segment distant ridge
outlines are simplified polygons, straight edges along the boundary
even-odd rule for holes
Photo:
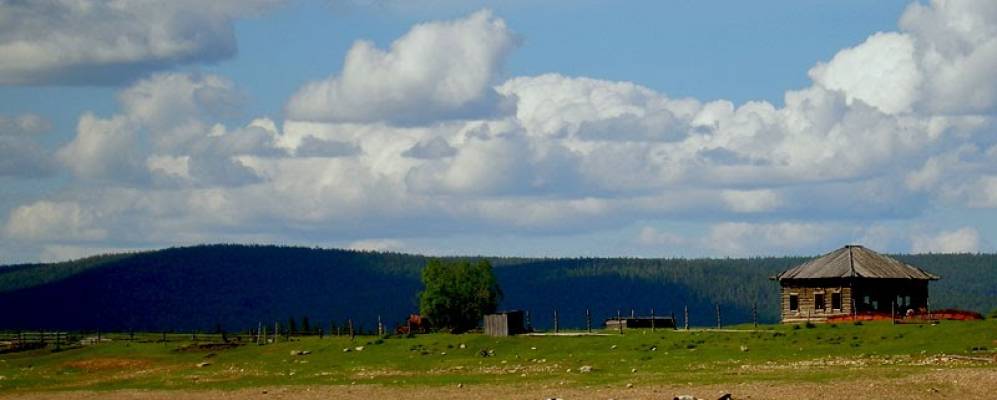
[[[309,317],[313,325],[327,327],[351,318],[371,330],[378,315],[390,324],[417,310],[416,293],[422,288],[418,278],[427,256],[350,250],[256,245],[204,245],[133,253],[91,257],[70,262],[0,267],[0,329],[210,330],[219,325],[231,331],[255,327],[257,323]],[[563,327],[583,327],[585,308],[590,309],[597,320],[617,313],[647,313],[652,306],[659,315],[680,314],[683,306],[689,306],[692,325],[713,325],[713,306],[720,303],[724,324],[750,321],[752,304],[757,304],[762,323],[777,320],[776,295],[779,287],[767,277],[812,258],[796,257],[757,257],[738,259],[544,258],[491,258],[506,297],[501,307],[530,310],[532,323],[540,329],[550,327],[553,310],[557,307]],[[920,266],[945,278],[931,284],[932,306],[964,308],[985,313],[997,307],[997,254],[929,254],[891,256],[904,262]]]

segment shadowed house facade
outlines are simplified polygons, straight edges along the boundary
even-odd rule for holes
[[[916,267],[858,245],[849,245],[771,277],[781,285],[781,321],[787,323],[825,320],[830,317],[883,313],[888,315],[893,309],[900,316],[909,310],[920,311],[928,308],[928,283],[940,277]]]

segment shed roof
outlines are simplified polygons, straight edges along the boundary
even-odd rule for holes
[[[810,261],[787,270],[773,277],[774,280],[803,279],[857,278],[935,280],[940,279],[940,277],[890,257],[883,255],[859,245],[847,245],[841,248]]]

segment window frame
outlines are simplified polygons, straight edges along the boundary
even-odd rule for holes
[[[822,312],[826,310],[826,297],[824,292],[814,292],[813,297],[813,307],[815,312]],[[818,302],[818,295],[820,300]]]
[[[789,296],[789,311],[793,313],[799,313],[799,294],[797,293],[790,293]]]
[[[843,301],[842,294],[839,290],[831,293],[831,309],[834,311],[841,311],[843,308]],[[837,307],[834,306],[837,305]]]

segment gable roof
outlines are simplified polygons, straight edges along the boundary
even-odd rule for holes
[[[859,245],[847,245],[839,249],[785,271],[772,278],[776,280],[795,279],[860,278],[934,280],[940,279],[940,277],[890,257],[883,255]]]

